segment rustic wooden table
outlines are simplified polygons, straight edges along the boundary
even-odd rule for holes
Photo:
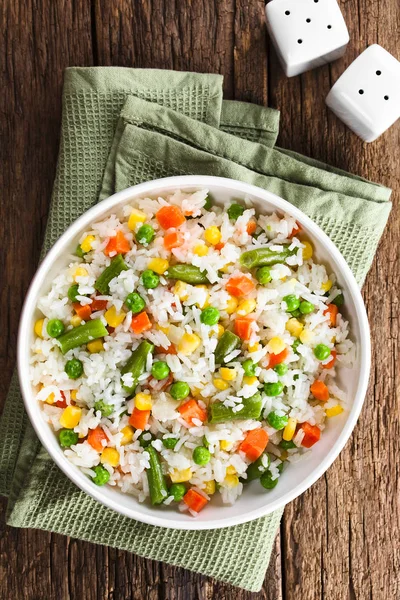
[[[379,43],[399,58],[400,5],[397,0],[341,0],[341,6],[352,38],[344,59],[291,80],[284,77],[266,34],[263,0],[23,0],[3,0],[1,7],[1,79],[0,110],[2,117],[0,218],[1,264],[0,340],[1,400],[5,397],[15,361],[18,320],[24,294],[38,262],[55,171],[59,133],[63,71],[70,65],[115,65],[223,73],[225,96],[271,106],[282,110],[279,144],[392,187],[395,207],[363,291],[372,328],[373,366],[369,391],[359,423],[344,451],[325,475],[310,490],[287,507],[262,592],[253,595],[181,569],[138,558],[132,554],[38,531],[10,529],[1,520],[1,598],[22,600],[161,599],[207,599],[332,600],[388,600],[400,597],[399,515],[400,507],[398,489],[400,442],[399,414],[395,393],[399,388],[399,263],[400,219],[396,205],[400,193],[399,122],[373,144],[365,145],[326,109],[323,98],[343,70],[368,44]]]

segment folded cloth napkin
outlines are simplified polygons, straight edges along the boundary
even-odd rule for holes
[[[102,198],[136,183],[176,174],[210,174],[242,180],[273,191],[301,209],[324,229],[342,252],[361,286],[371,263],[390,211],[390,190],[286,150],[274,149],[278,128],[279,114],[274,110],[243,103],[222,100],[222,77],[214,75],[114,68],[73,68],[66,71],[63,100],[62,139],[52,203],[44,245],[44,254],[76,217]],[[43,529],[132,551],[140,555],[197,571],[252,591],[258,591],[261,587],[282,510],[243,525],[214,531],[178,531],[149,526],[116,514],[83,493],[62,474],[39,443],[25,415],[16,377],[14,374],[0,426],[0,493],[9,497],[7,521],[10,525]]]

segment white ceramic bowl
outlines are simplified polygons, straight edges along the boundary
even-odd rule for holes
[[[266,515],[289,502],[307,489],[328,469],[347,441],[355,425],[361,409],[367,388],[370,366],[370,343],[368,322],[361,294],[349,268],[336,247],[315,223],[301,212],[282,199],[271,193],[251,185],[233,180],[208,176],[177,176],[141,184],[120,192],[100,203],[85,213],[70,226],[53,247],[42,262],[32,282],[24,305],[20,324],[18,344],[18,367],[20,384],[27,412],[41,442],[58,466],[77,486],[100,502],[120,513],[148,524],[179,529],[214,529],[239,524]],[[134,498],[108,486],[98,487],[77,468],[66,459],[53,432],[45,421],[29,380],[29,370],[30,348],[33,341],[33,325],[39,314],[36,308],[38,298],[47,292],[55,275],[67,265],[67,255],[75,250],[81,235],[94,222],[103,219],[117,208],[137,197],[159,195],[177,188],[192,190],[206,187],[219,204],[228,204],[234,199],[249,197],[259,213],[276,211],[292,215],[301,225],[305,235],[312,241],[315,249],[315,259],[326,264],[335,272],[346,299],[344,313],[350,323],[351,335],[357,346],[357,361],[353,370],[345,370],[338,375],[340,384],[346,389],[351,400],[350,411],[329,420],[320,442],[313,447],[308,459],[285,469],[276,488],[267,492],[256,482],[250,483],[233,506],[223,505],[215,499],[195,519],[186,513],[180,513],[175,506],[153,508],[149,503],[138,503]]]

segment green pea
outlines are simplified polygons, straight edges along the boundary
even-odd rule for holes
[[[163,439],[163,444],[165,448],[170,449],[174,449],[179,440],[177,439],[179,438],[171,437],[169,438],[167,438]]]
[[[242,363],[243,371],[244,369],[245,376],[250,377],[255,376],[256,370],[256,363],[251,359],[247,359]]]
[[[70,379],[78,379],[83,373],[83,362],[78,359],[75,358],[68,361],[67,362],[64,369],[66,373]]]
[[[305,315],[305,314],[309,314],[313,312],[315,308],[315,306],[310,302],[303,300],[300,304],[299,308],[301,313]]]
[[[300,310],[301,309],[297,309],[291,312],[293,313],[291,313],[292,317],[293,317],[297,318],[302,316],[302,314]]]
[[[140,243],[144,245],[146,245],[150,244],[153,240],[155,236],[155,232],[152,226],[148,224],[143,224],[138,230],[136,234],[136,240]]]
[[[147,431],[143,431],[138,438],[141,447],[146,448],[150,445],[153,439],[153,437],[151,433]]]
[[[283,299],[287,306],[287,312],[291,312],[291,313],[299,308],[300,304],[300,299],[296,296],[292,294],[284,297]]]
[[[331,353],[331,351],[329,347],[323,344],[318,344],[314,349],[314,354],[317,359],[321,361],[322,361],[329,357]]]
[[[70,429],[62,429],[59,434],[59,438],[60,446],[64,448],[67,448],[71,446],[76,444],[78,441],[78,433],[77,433]]]
[[[288,423],[288,417],[285,415],[281,416],[279,415],[274,411],[273,411],[268,414],[267,419],[268,422],[270,426],[277,430],[279,430],[284,429],[284,428]]]
[[[134,314],[140,313],[144,308],[146,304],[143,298],[138,293],[134,292],[133,292],[126,297],[125,302],[126,305],[130,311]]]
[[[78,245],[75,251],[75,255],[79,257],[79,258],[83,258],[86,253],[87,252],[84,252],[80,245]]]
[[[283,440],[279,444],[282,449],[287,450],[296,448],[296,446],[292,440],[289,441]]]
[[[151,373],[154,378],[158,380],[162,380],[169,376],[169,372],[170,374],[170,369],[167,363],[163,361],[155,361],[152,366]]]
[[[297,339],[293,342],[292,347],[293,351],[297,354],[299,354],[298,349],[298,347],[301,343],[302,342],[298,339]]]
[[[78,292],[79,286],[78,284],[73,284],[68,290],[67,295],[70,301],[72,302],[76,302],[77,301],[77,297],[79,294],[79,290]]]
[[[193,451],[193,461],[198,465],[202,466],[207,465],[211,458],[211,454],[209,450],[203,446],[197,446]]]
[[[282,362],[274,367],[274,371],[280,376],[282,376],[286,374],[288,370],[288,366]]]
[[[102,415],[102,417],[106,417],[110,416],[113,412],[115,408],[113,404],[106,404],[103,400],[99,399],[101,400],[96,401],[94,406],[95,412],[100,411]]]
[[[270,268],[268,266],[264,266],[257,269],[255,276],[257,280],[261,285],[265,285],[269,283],[272,279]]]
[[[342,306],[344,303],[344,296],[342,292],[341,292],[330,302],[333,304],[337,306],[338,307]]]
[[[181,502],[186,493],[186,488],[184,484],[182,483],[173,483],[170,487],[168,492],[169,496],[173,496],[175,502]]]
[[[110,475],[107,469],[101,465],[98,465],[92,468],[95,473],[95,477],[92,479],[95,484],[99,486],[103,486],[104,485],[109,481]]]
[[[185,382],[178,381],[174,383],[173,383],[170,389],[170,394],[174,400],[182,400],[186,398],[190,393],[190,389],[189,385]]]
[[[200,320],[203,324],[211,326],[217,324],[220,318],[220,313],[218,309],[213,307],[209,307],[202,310],[202,311],[200,315]]]
[[[278,482],[279,478],[278,476],[276,479],[272,479],[272,474],[270,470],[268,470],[262,474],[260,478],[260,482],[261,484],[264,488],[269,490],[275,488]]]
[[[244,212],[244,207],[239,204],[235,203],[231,204],[227,211],[228,215],[231,220],[236,221]]]
[[[57,338],[63,333],[65,329],[64,325],[62,321],[58,319],[52,319],[48,321],[47,328],[47,332],[49,336],[53,338]]]
[[[267,396],[277,396],[281,394],[283,390],[284,385],[280,382],[276,382],[272,383],[265,383],[264,386],[264,390]]]
[[[143,272],[141,278],[143,285],[146,289],[152,289],[156,288],[159,284],[160,279],[158,274],[157,274],[153,271],[149,269]]]
[[[204,210],[209,211],[211,210],[212,206],[212,201],[210,195],[207,195],[204,206],[203,205]]]

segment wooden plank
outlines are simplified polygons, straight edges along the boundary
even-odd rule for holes
[[[284,77],[264,30],[263,2],[239,0],[204,0],[188,3],[143,0],[139,2],[95,0],[91,3],[80,0],[7,1],[1,5],[2,48],[5,61],[2,76],[1,114],[7,115],[0,158],[4,167],[0,172],[0,235],[7,252],[0,255],[1,281],[1,330],[8,333],[0,341],[1,399],[5,395],[15,356],[15,336],[22,299],[38,258],[54,173],[58,139],[62,71],[65,66],[99,64],[166,68],[224,73],[226,97],[259,102],[279,108],[282,112],[280,144],[392,186],[399,197],[399,164],[395,150],[400,144],[398,124],[373,145],[364,145],[324,107],[324,98],[332,83],[366,45],[377,41],[398,57],[399,6],[396,0],[351,0],[341,5],[353,39],[343,60],[291,80]],[[281,544],[278,539],[261,594],[250,594],[200,576],[115,550],[40,532],[14,530],[1,525],[0,570],[4,598],[48,600],[92,598],[209,599],[249,600],[264,599],[382,599],[400,597],[399,556],[393,549],[399,538],[399,505],[396,494],[400,434],[395,389],[400,386],[396,369],[398,354],[398,297],[400,274],[395,251],[400,235],[400,218],[395,211],[363,292],[373,327],[374,368],[367,402],[355,434],[334,466],[311,490],[287,507],[282,528]]]
[[[0,405],[3,404],[15,362],[17,328],[20,309],[29,283],[38,262],[55,172],[60,126],[62,77],[64,68],[72,64],[81,65],[92,65],[90,6],[87,2],[34,0],[4,0],[0,5],[1,33],[0,37],[1,77],[0,112],[3,118],[0,151],[0,234],[3,250],[0,254],[0,327],[3,334],[0,339]],[[12,598],[45,600],[68,598],[67,538],[59,536],[56,544],[52,535],[44,532],[12,529],[5,526],[2,516],[0,543],[0,597],[7,600]],[[5,502],[1,501],[1,510],[5,515]]]
[[[284,597],[288,600],[314,600],[321,598],[332,600],[357,599],[381,600],[400,597],[399,556],[394,550],[395,540],[399,540],[400,507],[397,484],[398,474],[399,426],[395,390],[399,388],[399,376],[395,361],[398,354],[398,288],[400,281],[399,263],[395,256],[400,233],[399,212],[396,206],[364,289],[364,296],[372,328],[373,358],[372,375],[368,393],[359,423],[345,449],[329,471],[305,494],[286,508],[283,526],[284,536],[283,560],[286,566],[284,574]],[[379,42],[400,59],[398,36],[400,14],[394,3],[365,0],[359,3],[351,2],[341,4],[352,37],[346,57],[330,65],[284,83],[277,74],[279,106],[286,106],[282,113],[280,144],[329,162],[337,166],[392,187],[398,204],[400,171],[398,158],[391,156],[400,139],[399,123],[371,145],[364,144],[325,108],[324,99],[334,81],[368,44]],[[288,100],[297,94],[302,103]]]

